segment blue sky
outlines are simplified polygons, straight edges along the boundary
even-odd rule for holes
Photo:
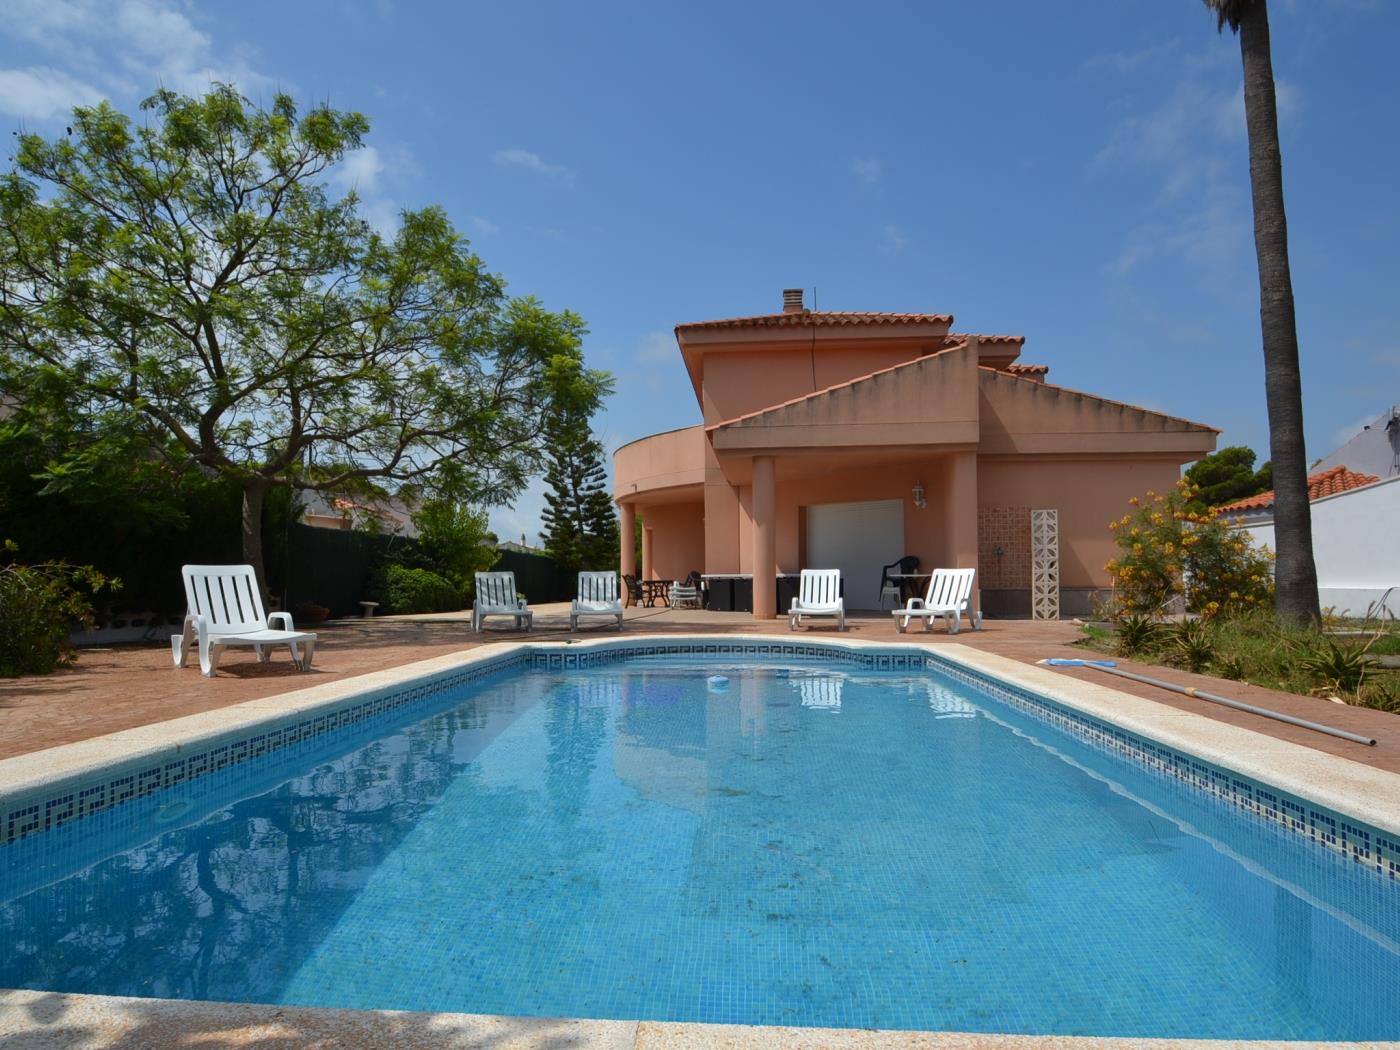
[[[345,169],[376,221],[389,224],[398,209],[439,202],[512,291],[585,316],[589,361],[616,373],[617,391],[597,424],[608,447],[700,418],[670,332],[680,322],[779,310],[781,288],[803,286],[819,309],[953,312],[958,330],[1026,335],[1025,361],[1050,364],[1052,381],[1223,427],[1222,443],[1267,447],[1238,45],[1195,0],[1077,0],[1073,3],[739,4],[496,4],[323,0],[189,4],[171,0],[8,0],[0,35],[0,121],[41,132],[59,128],[70,105],[106,97],[128,111],[159,82],[190,92],[220,78],[265,102],[275,90],[367,114],[373,132]],[[1379,0],[1276,0],[1271,6],[1310,457],[1320,457],[1400,397],[1400,140],[1395,133],[1400,91],[1391,53],[1400,35],[1400,4]],[[539,488],[491,516],[502,536],[538,533]]]

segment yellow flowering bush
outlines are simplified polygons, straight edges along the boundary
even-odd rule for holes
[[[1188,506],[1200,492],[1184,479],[1166,495],[1149,492],[1145,498],[1128,500],[1134,511],[1109,524],[1120,552],[1106,567],[1114,582],[1116,603],[1127,613],[1159,614],[1176,595],[1184,596],[1186,609],[1208,616],[1270,604],[1273,591],[1272,554],[1254,547],[1245,534],[1211,511],[1197,513]]]

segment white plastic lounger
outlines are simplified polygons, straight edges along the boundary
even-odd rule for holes
[[[479,632],[483,629],[485,619],[490,616],[511,616],[517,630],[523,624],[527,633],[532,627],[533,611],[518,600],[513,571],[498,572],[483,572],[475,574],[475,590],[472,615],[473,630]]]
[[[579,618],[588,616],[615,618],[618,631],[623,628],[623,608],[619,593],[617,572],[582,572],[578,573],[577,596],[571,605],[570,620],[570,631],[577,631]]]
[[[790,631],[800,625],[804,616],[831,616],[837,619],[838,630],[844,631],[844,606],[841,594],[841,574],[839,569],[825,570],[803,569],[800,574],[799,596],[793,600],[789,612]]]
[[[892,611],[899,632],[904,633],[913,619],[922,619],[925,631],[931,630],[933,618],[942,617],[946,620],[949,633],[959,633],[961,616],[967,614],[974,630],[980,629],[980,618],[968,612],[976,569],[963,569],[938,569],[933,572],[925,598],[911,598],[904,607]]]
[[[175,667],[184,667],[193,644],[197,641],[200,667],[205,677],[214,677],[223,648],[235,645],[252,645],[260,662],[268,662],[268,646],[289,644],[293,664],[301,671],[310,671],[317,634],[294,630],[292,618],[287,612],[265,614],[254,570],[250,565],[184,565],[182,573],[187,600],[187,610],[181,634],[170,636]]]

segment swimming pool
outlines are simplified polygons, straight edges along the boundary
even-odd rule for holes
[[[995,687],[919,650],[859,651],[817,646],[712,645],[600,650],[597,659],[533,651],[453,680],[392,690],[190,752],[179,780],[162,765],[119,769],[40,805],[47,829],[15,805],[6,815],[13,839],[0,855],[0,986],[131,995],[421,1010],[969,1031],[1235,1038],[1367,1039],[1400,1036],[1400,893],[1393,844],[1385,833],[1014,689]],[[104,799],[76,815],[84,790]]]

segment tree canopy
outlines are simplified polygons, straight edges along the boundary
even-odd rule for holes
[[[592,434],[587,417],[576,413],[560,413],[550,429],[549,465],[544,476],[549,488],[543,513],[545,548],[555,561],[571,570],[600,570],[616,565],[620,557],[620,534],[617,516],[607,490],[603,446]]]
[[[550,312],[533,298],[510,298],[438,207],[403,212],[395,232],[383,235],[360,216],[357,194],[334,195],[327,173],[369,132],[364,116],[320,106],[301,113],[289,96],[278,94],[268,109],[257,108],[230,86],[218,85],[198,99],[162,89],[144,102],[139,123],[104,104],[75,110],[69,133],[52,141],[30,133],[19,137],[13,168],[0,178],[0,398],[34,413],[82,405],[95,430],[143,442],[143,454],[237,480],[243,492],[243,556],[261,570],[260,507],[272,487],[370,494],[391,491],[479,504],[509,501],[542,466],[541,437],[549,415],[563,408],[589,414],[609,387],[607,374],[586,369],[582,355],[583,321],[570,311]]]
[[[1203,458],[1186,470],[1185,479],[1201,491],[1192,503],[1201,505],[1192,509],[1215,507],[1267,491],[1272,487],[1272,465],[1267,462],[1256,471],[1254,467],[1256,456],[1252,449],[1242,446],[1231,446],[1219,450]]]

